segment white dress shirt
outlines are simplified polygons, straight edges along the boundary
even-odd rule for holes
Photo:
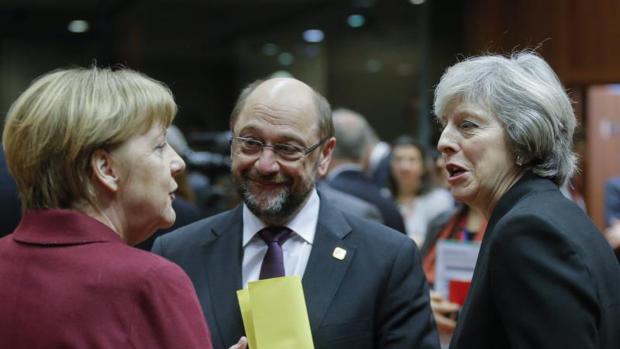
[[[318,218],[320,201],[316,189],[313,189],[308,200],[300,211],[286,226],[294,232],[290,237],[282,246],[285,271],[286,276],[296,275],[301,278],[304,274],[314,239]],[[243,234],[242,245],[244,251],[242,265],[242,276],[243,288],[247,288],[248,282],[258,280],[263,259],[267,250],[267,245],[256,233],[264,228],[265,224],[249,210],[244,203],[243,210]]]

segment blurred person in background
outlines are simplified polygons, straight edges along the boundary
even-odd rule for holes
[[[333,120],[336,138],[338,142],[333,152],[331,162],[325,179],[329,185],[336,189],[350,194],[372,204],[379,209],[384,224],[400,232],[405,233],[405,224],[398,208],[389,195],[385,196],[381,190],[365,172],[363,166],[365,157],[370,147],[368,132],[369,126],[362,114],[346,109],[341,108],[333,110]]]
[[[413,138],[409,136],[404,135],[395,139],[392,145],[392,151],[390,164],[389,187],[393,198],[398,205],[404,220],[407,235],[415,241],[421,247],[426,237],[428,223],[442,213],[450,211],[454,208],[454,199],[448,190],[434,184],[429,161],[425,147]]]
[[[201,150],[194,149],[180,129],[173,125],[169,128],[168,135],[170,144],[185,161],[188,168],[177,180],[179,184],[179,195],[189,202],[198,208],[200,217],[204,217],[219,213],[235,206],[239,199],[229,179],[230,164],[229,143],[230,135],[229,131],[219,132],[193,132],[190,136],[193,145]],[[178,227],[186,225],[179,223]],[[193,216],[187,217],[193,220]]]
[[[427,236],[421,248],[423,259],[425,274],[429,283],[433,285],[435,281],[435,273],[436,251],[437,242],[441,240],[450,240],[462,242],[480,242],[483,238],[487,223],[485,217],[478,211],[465,204],[458,204],[455,208],[439,215],[429,223]]]
[[[360,217],[376,221],[383,224],[383,222],[381,214],[377,207],[372,204],[347,193],[333,188],[323,180],[318,179],[315,184],[317,191],[324,199],[328,201],[340,210]]]
[[[620,177],[615,177],[606,182],[604,191],[605,197],[605,217],[606,225],[605,236],[611,246],[614,250],[619,261],[620,261]]]
[[[8,169],[6,164],[4,152],[0,150],[0,202],[2,203],[0,206],[0,237],[10,234],[17,226],[21,217],[19,196],[16,184]]]
[[[381,140],[372,126],[366,122],[365,137],[368,144],[368,148],[363,156],[362,165],[363,169],[370,177],[377,186],[383,190],[387,187],[390,169],[390,156],[391,152],[390,145],[386,142]]]
[[[172,205],[177,187],[174,177],[184,170],[185,163],[166,142],[166,130],[176,114],[176,105],[168,88],[161,83],[129,69],[113,70],[92,67],[60,70],[41,76],[14,102],[8,113],[3,135],[3,143],[9,169],[17,181],[24,213],[21,223],[13,233],[0,240],[0,315],[0,348],[211,348],[211,339],[191,281],[179,267],[153,254],[130,247],[145,239],[157,229],[174,224],[175,214]]]
[[[583,210],[558,190],[572,175],[576,168],[576,157],[571,149],[576,120],[570,100],[556,75],[547,63],[535,53],[521,52],[506,56],[492,55],[469,58],[452,66],[445,72],[435,90],[434,110],[443,128],[437,147],[444,157],[451,191],[455,198],[480,211],[488,221],[469,292],[450,345],[452,349],[521,348],[620,348],[620,268],[608,244]]]
[[[435,284],[436,267],[437,253],[437,243],[442,240],[447,240],[456,241],[464,243],[469,242],[480,242],[483,238],[487,222],[483,215],[478,211],[465,204],[458,204],[455,208],[439,215],[428,224],[428,231],[424,242],[421,248],[421,252],[423,259],[423,266],[427,280],[432,288]],[[458,312],[462,308],[459,304],[451,302],[443,297],[439,292],[431,292],[431,304],[440,335],[451,335],[456,327],[456,321]]]

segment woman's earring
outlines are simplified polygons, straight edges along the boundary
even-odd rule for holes
[[[523,165],[523,161],[521,155],[517,155],[516,158],[516,165],[520,167]]]

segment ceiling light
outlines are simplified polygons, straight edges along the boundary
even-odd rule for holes
[[[365,23],[365,18],[363,15],[356,14],[348,16],[347,21],[348,25],[353,28],[357,28],[362,27]]]
[[[275,44],[271,43],[266,43],[268,44],[264,44],[261,49],[262,53],[267,56],[272,56],[276,55],[279,51],[279,47]]]
[[[314,43],[318,43],[324,40],[324,32],[318,29],[309,29],[303,32],[303,37],[306,42]]]
[[[371,73],[376,73],[382,70],[383,66],[383,63],[380,61],[376,59],[369,59],[366,63],[366,70]]]
[[[424,1],[426,0],[409,0],[411,4],[416,5],[420,5],[426,2]]]
[[[270,76],[270,78],[290,78],[294,76],[289,72],[285,70],[280,70],[273,72]]]
[[[83,33],[88,31],[89,29],[89,24],[87,21],[83,20],[74,20],[70,22],[69,23],[67,28],[70,32],[75,33]]]
[[[278,62],[282,65],[287,66],[291,65],[294,61],[294,57],[291,53],[285,52],[283,52],[278,55]]]

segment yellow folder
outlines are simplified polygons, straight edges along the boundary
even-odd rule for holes
[[[247,289],[237,291],[244,326],[250,349],[314,349],[301,280],[298,276],[287,276],[250,282]]]

